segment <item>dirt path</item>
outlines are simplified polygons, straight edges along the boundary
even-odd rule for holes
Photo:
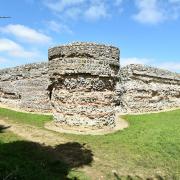
[[[46,145],[50,145],[52,146],[64,143],[68,142],[66,141],[68,140],[63,137],[62,137],[56,133],[33,126],[25,124],[21,124],[12,122],[8,120],[4,120],[0,119],[0,124],[6,127],[8,127],[8,131],[9,130],[23,138],[28,140],[31,141],[39,143]]]
[[[60,133],[55,132],[44,129],[30,125],[17,123],[13,122],[9,120],[4,119],[0,119],[0,125],[1,125],[7,128],[8,131],[10,131],[26,140],[42,144],[48,146],[54,146],[62,144],[67,144],[65,143],[70,142],[70,140],[65,138],[66,137],[62,137]],[[84,167],[79,167],[78,169],[83,172],[89,177],[93,180],[97,180],[97,178],[93,178],[98,176],[98,180],[103,180],[102,176],[103,177],[102,173],[97,171],[98,170],[94,169],[90,166],[82,166]],[[94,162],[96,159],[95,155],[93,158]]]

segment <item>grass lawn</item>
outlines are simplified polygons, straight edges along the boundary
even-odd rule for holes
[[[12,120],[13,122],[22,123],[33,125],[39,127],[43,127],[45,123],[52,120],[52,116],[48,115],[44,115],[25,113],[15,111],[3,108],[0,108],[0,118],[5,119]]]
[[[0,175],[8,174],[14,172],[18,178],[15,179],[25,179],[24,173],[26,173],[26,179],[31,176],[35,179],[43,178],[41,179],[59,179],[61,174],[61,179],[66,178],[68,173],[71,177],[76,176],[80,179],[87,179],[81,172],[73,171],[74,169],[77,170],[83,165],[91,165],[86,168],[86,176],[90,176],[95,179],[98,179],[99,175],[103,176],[102,179],[146,179],[150,178],[180,180],[180,110],[177,110],[169,112],[164,112],[155,114],[137,115],[127,115],[123,117],[130,123],[129,128],[109,135],[97,136],[88,135],[84,136],[80,135],[65,134],[55,133],[55,136],[64,137],[67,139],[67,144],[56,148],[50,147],[45,147],[36,143],[26,141],[2,128],[2,132],[0,134]],[[29,124],[43,128],[44,123],[52,120],[52,116],[38,115],[16,112],[5,109],[0,109],[0,118],[13,122],[24,124]],[[75,157],[81,157],[81,159],[77,159],[78,163],[74,162],[74,166],[70,166],[64,163],[62,155],[71,156],[67,153],[68,149],[72,149],[72,145],[76,149],[70,152],[72,155],[75,151]],[[60,156],[60,160],[55,158],[54,155],[57,149]],[[87,149],[83,149],[83,153],[81,148],[85,145]],[[77,153],[78,147],[81,151]],[[86,157],[91,154],[91,158]],[[37,177],[31,175],[37,174]]]

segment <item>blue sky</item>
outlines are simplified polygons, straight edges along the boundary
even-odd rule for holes
[[[114,45],[120,48],[121,52],[121,64],[124,65],[132,63],[139,63],[146,64],[175,71],[180,73],[180,0],[2,0],[0,6],[0,16],[10,16],[13,18],[7,19],[0,19],[0,68],[8,67],[35,62],[47,61],[47,52],[48,48],[59,44],[65,44],[73,41],[81,41],[96,42]]]

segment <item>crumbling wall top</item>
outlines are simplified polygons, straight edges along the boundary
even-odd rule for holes
[[[54,73],[55,74],[61,74],[59,75],[68,74],[72,74],[85,73],[93,75],[104,76],[116,76],[118,75],[119,67],[119,58],[120,52],[118,48],[101,44],[76,42],[76,43],[69,44],[60,46],[57,46],[53,48],[50,48],[48,52],[49,58],[49,72],[52,77]]]
[[[47,62],[44,62],[40,63],[33,63],[19,66],[11,68],[0,69],[0,81],[12,80],[16,80],[30,78],[41,77],[43,75],[48,74],[48,64]]]
[[[121,75],[123,79],[130,78],[134,76],[139,76],[153,78],[158,78],[163,80],[164,79],[171,81],[172,80],[178,81],[180,84],[180,74],[178,73],[177,73],[162,69],[153,67],[151,66],[139,64],[131,64],[126,66],[122,68],[121,69]]]

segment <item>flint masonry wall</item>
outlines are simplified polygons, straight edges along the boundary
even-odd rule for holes
[[[52,86],[52,93],[51,101],[53,109],[54,117],[58,125],[65,125],[75,127],[89,127],[94,129],[98,128],[113,127],[115,126],[115,104],[114,100],[115,94],[115,87],[119,70],[119,52],[118,48],[102,45],[90,43],[74,43],[68,45],[56,47],[49,49],[49,73],[51,81]]]
[[[51,107],[49,99],[49,94],[48,87],[50,83],[49,81],[48,70],[48,64],[46,63],[42,63],[38,64],[32,64],[11,68],[0,70],[0,103],[3,104],[7,105],[14,108],[19,108],[28,111],[34,111],[49,112],[51,111]]]
[[[121,78],[120,76],[121,81],[118,85],[117,89],[117,93],[119,98],[120,104],[119,109],[118,107],[119,112],[129,112],[127,113],[136,112],[134,113],[141,112],[146,112],[162,110],[171,108],[180,107],[180,74],[160,69],[142,65],[129,65],[121,69]]]
[[[92,129],[102,129],[116,126],[115,121],[115,112],[126,113],[132,113],[156,111],[171,108],[180,107],[180,74],[175,73],[147,66],[139,65],[129,65],[119,70],[119,49],[114,47],[91,43],[74,43],[69,45],[60,46],[49,49],[49,63],[44,63],[32,64],[0,70],[0,104],[4,104],[14,108],[19,108],[28,111],[53,112],[56,124],[60,126],[77,127],[88,127]]]

